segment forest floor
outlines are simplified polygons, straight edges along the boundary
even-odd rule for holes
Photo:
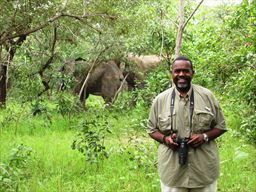
[[[51,118],[51,122],[44,116],[30,117],[9,123],[0,128],[0,191],[43,192],[71,192],[100,191],[109,192],[114,191],[131,192],[153,192],[160,191],[159,178],[157,171],[156,154],[157,156],[157,143],[147,136],[138,116],[139,111],[136,112],[132,111],[119,114],[115,112],[109,112],[107,121],[112,125],[110,127],[111,133],[106,133],[104,143],[101,143],[105,148],[108,158],[99,158],[93,159],[95,154],[100,155],[100,151],[81,154],[78,150],[73,150],[71,146],[75,138],[77,138],[77,131],[79,126],[79,121],[83,120],[87,118],[92,119],[97,116],[96,110],[95,113],[86,113],[82,116],[67,118],[56,114]],[[256,150],[254,146],[244,141],[243,137],[238,137],[235,131],[231,129],[221,137],[217,141],[219,149],[221,162],[221,172],[218,181],[218,191],[223,192],[256,192]]]

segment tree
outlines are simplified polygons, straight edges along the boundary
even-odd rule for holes
[[[185,23],[185,17],[184,8],[185,0],[180,0],[179,3],[180,1],[179,8],[179,23],[177,35],[176,41],[175,52],[175,58],[179,56],[180,55],[180,51],[182,47],[182,38],[184,30],[187,24],[192,17],[195,13],[199,7],[203,2],[203,0],[200,1],[200,2],[192,13],[189,17]]]
[[[8,69],[14,57],[17,50],[31,34],[33,34],[50,26],[58,25],[57,21],[61,18],[66,17],[83,22],[89,18],[94,17],[100,17],[104,18],[115,19],[115,17],[106,13],[96,12],[91,13],[88,9],[88,13],[86,10],[86,6],[91,2],[84,2],[82,7],[78,2],[70,2],[67,0],[60,6],[56,6],[56,4],[61,3],[57,0],[53,2],[40,0],[36,1],[31,0],[27,1],[9,1],[5,0],[0,2],[1,12],[4,13],[1,17],[1,21],[0,26],[1,26],[0,37],[0,81],[0,104],[4,106],[6,101],[8,74]],[[48,64],[46,61],[45,67],[49,66],[49,64],[52,60],[53,54],[48,61]],[[41,77],[42,75],[42,69],[41,72]]]

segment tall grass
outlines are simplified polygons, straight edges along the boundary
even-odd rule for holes
[[[43,115],[37,117],[27,116],[27,118],[20,119],[17,127],[16,123],[11,123],[4,127],[0,133],[0,158],[1,166],[5,165],[10,167],[11,151],[21,144],[32,148],[32,153],[30,157],[24,157],[25,166],[19,168],[19,173],[14,173],[9,169],[9,175],[16,174],[16,177],[9,177],[10,181],[15,185],[8,187],[0,188],[5,191],[38,192],[84,192],[99,191],[110,192],[114,191],[133,192],[153,192],[160,191],[159,179],[157,171],[156,156],[157,144],[147,136],[141,122],[147,112],[141,108],[123,113],[119,113],[107,110],[112,132],[107,135],[105,144],[110,158],[101,161],[99,165],[86,161],[86,157],[76,150],[72,150],[71,145],[76,135],[78,122],[86,118],[93,118],[99,108],[94,108],[68,119],[57,114],[52,114],[51,123],[46,123],[45,116]],[[221,163],[221,173],[218,183],[219,192],[254,192],[256,189],[256,176],[255,172],[256,164],[255,160],[256,154],[255,148],[235,135],[231,127],[229,132],[225,133],[218,141],[220,151]],[[1,168],[0,177],[0,185],[8,181],[3,181],[3,173]],[[227,123],[232,126],[233,118],[229,118]]]

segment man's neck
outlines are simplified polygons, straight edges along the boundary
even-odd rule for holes
[[[181,97],[185,97],[188,93],[190,89],[191,85],[186,89],[181,89],[177,87],[176,87],[178,91],[179,92]]]
[[[181,97],[186,97],[188,92],[189,91],[183,92],[179,91]]]

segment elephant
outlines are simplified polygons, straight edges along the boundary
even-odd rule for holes
[[[102,96],[106,103],[112,103],[116,98],[120,90],[127,90],[127,83],[124,78],[123,74],[120,68],[120,63],[114,60],[109,61],[97,64],[93,69],[89,77],[87,82],[84,87],[83,86],[85,80],[91,67],[91,64],[88,64],[83,58],[78,58],[78,59],[71,61],[66,62],[63,69],[64,73],[67,73],[73,76],[75,80],[74,92],[77,94],[82,93],[79,95],[81,103],[85,103],[85,101],[89,96],[91,94],[95,95]]]
[[[133,90],[136,88],[140,88],[144,87],[144,83],[143,81],[145,80],[147,73],[155,69],[163,60],[162,58],[156,55],[137,55],[130,53],[126,56],[125,60],[129,63],[131,63],[131,65],[127,66],[124,71],[124,76],[128,75],[127,76],[128,90]]]
[[[156,68],[161,62],[162,60],[162,58],[156,55],[135,55],[131,53],[130,52],[127,56],[127,60],[132,62],[136,64],[137,67],[140,72],[145,73]]]

